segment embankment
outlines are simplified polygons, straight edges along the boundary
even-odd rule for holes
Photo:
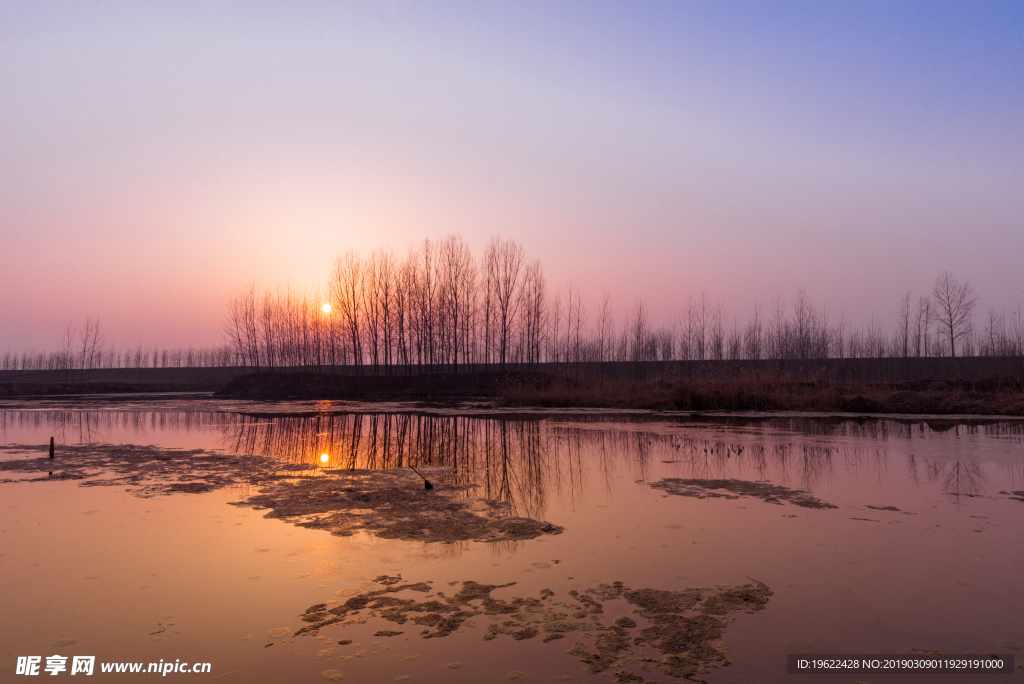
[[[576,379],[566,376],[537,386],[527,383],[508,387],[495,403],[508,407],[582,407],[698,411],[806,411],[899,414],[951,414],[1024,416],[1024,383],[1014,379],[992,380],[936,380],[897,383],[821,380],[814,381],[756,373],[738,373],[723,378],[634,380],[622,379]]]
[[[409,375],[357,375],[298,373],[259,373],[236,378],[214,393],[219,397],[256,400],[299,400],[328,399],[366,401],[433,401],[446,402],[479,399],[496,399],[511,388],[525,386],[543,388],[554,379],[545,373],[529,372],[476,371],[460,373],[424,373]]]
[[[183,392],[213,392],[232,379],[246,373],[246,369],[234,367],[181,367],[177,368],[114,368],[54,370],[0,371],[0,397],[56,396],[60,395]]]

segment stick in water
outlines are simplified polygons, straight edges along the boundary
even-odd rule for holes
[[[49,459],[53,459],[55,455],[55,450],[54,437],[51,436],[49,448]]]
[[[427,491],[433,489],[433,485],[417,470],[412,466],[410,464],[409,468],[411,469],[424,480],[424,487]]]

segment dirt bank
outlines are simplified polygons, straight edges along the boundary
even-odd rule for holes
[[[230,381],[215,393],[217,397],[258,400],[289,400],[332,399],[366,401],[457,401],[469,399],[494,399],[509,387],[520,385],[542,386],[549,380],[541,373],[488,371],[465,373],[423,373],[412,375],[344,375],[289,373],[264,373],[247,375]]]
[[[222,387],[220,382],[194,382],[184,383],[162,382],[73,382],[69,383],[57,382],[0,382],[0,397],[17,397],[108,394],[154,393],[183,392],[212,392]]]
[[[496,405],[508,407],[579,407],[698,411],[796,411],[950,415],[955,414],[1024,416],[1024,384],[1017,380],[981,381],[965,380],[904,383],[836,383],[826,379],[814,382],[795,381],[789,378],[755,374],[739,374],[728,378],[695,380],[642,380],[576,381],[568,377],[537,384],[523,383],[508,387],[496,401]]]
[[[95,382],[60,382],[56,372],[0,376],[0,398],[8,397],[179,392],[215,392],[215,398],[266,401],[343,400],[369,402],[426,402],[444,406],[463,401],[488,402],[496,409],[622,409],[683,411],[687,412],[760,411],[842,412],[872,414],[1024,416],[1024,382],[1017,378],[924,380],[909,382],[836,381],[830,373],[793,375],[722,367],[720,374],[680,378],[671,374],[633,378],[627,374],[614,377],[577,376],[567,370],[526,370],[420,373],[399,375],[374,375],[369,367],[364,375],[267,372],[238,376],[239,369],[143,369],[153,373],[128,382],[129,370],[109,370]]]
[[[890,383],[833,382],[826,378],[815,381],[796,380],[788,376],[738,373],[727,377],[690,380],[655,378],[635,380],[621,379],[577,379],[568,374],[493,371],[468,373],[443,373],[397,376],[346,376],[263,373],[236,378],[216,392],[217,397],[262,400],[283,400],[338,399],[360,401],[418,401],[449,402],[469,400],[491,401],[496,408],[593,408],[704,411],[798,411],[876,413],[880,414],[997,415],[1024,416],[1024,383],[1014,379],[929,381]]]

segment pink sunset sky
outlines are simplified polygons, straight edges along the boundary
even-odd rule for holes
[[[400,253],[422,240],[459,232],[479,255],[490,236],[512,237],[543,262],[549,286],[579,285],[592,311],[607,290],[620,317],[642,295],[656,320],[667,320],[685,297],[706,291],[740,319],[803,286],[812,300],[859,323],[873,317],[890,327],[903,292],[926,293],[943,268],[972,281],[979,296],[978,323],[989,307],[1011,311],[1024,301],[1024,6],[1019,3],[689,3],[666,2],[383,3],[9,2],[0,6],[0,350],[53,348],[66,322],[99,315],[108,341],[124,346],[217,345],[226,299],[245,282],[303,288],[325,280],[336,254],[390,245]]]

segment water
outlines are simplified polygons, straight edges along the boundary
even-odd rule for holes
[[[213,677],[239,681],[324,681],[324,672],[358,682],[508,681],[509,673],[523,672],[533,681],[606,681],[621,667],[592,675],[568,650],[580,633],[558,641],[481,639],[487,627],[506,617],[479,615],[445,638],[420,639],[421,626],[373,617],[361,624],[327,626],[316,635],[293,636],[307,607],[381,588],[372,580],[386,574],[454,593],[463,581],[516,585],[493,592],[496,598],[536,596],[544,588],[568,602],[567,592],[620,580],[630,587],[675,590],[764,582],[773,593],[762,611],[734,613],[723,637],[731,664],[700,676],[710,682],[805,681],[805,675],[785,675],[787,653],[1012,653],[1024,657],[1024,585],[1021,581],[1024,468],[1023,423],[767,418],[700,421],[679,417],[529,415],[516,420],[423,411],[313,415],[316,405],[275,417],[238,413],[235,405],[198,412],[172,402],[158,410],[76,410],[70,405],[0,412],[0,460],[37,458],[51,435],[62,445],[135,445],[270,457],[308,474],[330,469],[451,468],[437,486],[478,484],[457,497],[507,501],[508,514],[552,522],[565,532],[517,541],[436,543],[380,538],[364,531],[345,538],[264,516],[268,511],[230,505],[259,491],[259,484],[239,484],[203,493],[138,498],[124,486],[81,486],[85,481],[49,481],[38,473],[2,472],[0,488],[0,572],[5,590],[0,635],[0,680],[12,679],[18,655],[95,655],[98,661],[210,661]],[[676,496],[651,486],[666,478],[763,482],[803,491],[836,508],[816,509],[752,498]],[[608,620],[635,613],[624,601],[606,603]],[[815,676],[815,681],[851,682],[864,675]],[[923,678],[872,675],[870,681],[928,681]],[[654,681],[679,681],[662,673],[638,671]],[[374,637],[378,630],[403,631],[400,636]]]

